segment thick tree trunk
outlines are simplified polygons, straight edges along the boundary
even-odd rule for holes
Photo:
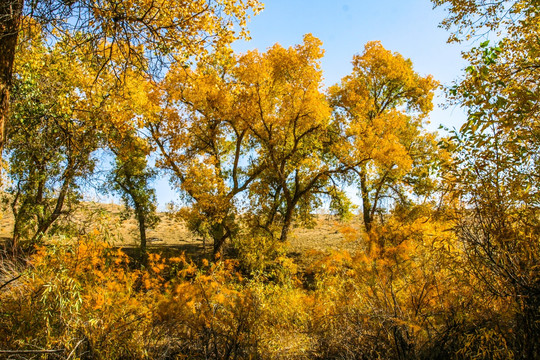
[[[147,247],[146,224],[146,218],[144,212],[140,209],[136,209],[137,219],[139,224],[140,242],[140,247],[139,249],[141,262],[144,263],[146,262],[147,252]]]
[[[6,123],[9,106],[9,97],[12,81],[13,65],[15,57],[15,52],[19,30],[19,26],[21,19],[24,0],[1,0],[0,3],[0,158],[1,158],[5,143]]]
[[[66,175],[64,177],[64,181],[61,188],[57,199],[55,208],[51,214],[46,218],[39,222],[38,228],[31,241],[32,244],[40,240],[42,236],[46,233],[55,221],[59,218],[62,213],[64,206],[65,201],[71,187],[75,170],[72,166],[66,171]]]
[[[10,245],[12,249],[17,249],[19,240],[21,228],[21,216],[20,211],[18,205],[20,194],[20,190],[18,186],[17,187],[18,191],[16,193],[11,203],[11,207],[14,218],[14,223],[12,237]]]
[[[211,234],[213,241],[213,256],[215,261],[222,259],[224,245],[228,238],[230,238],[232,234],[232,231],[226,223],[218,223],[212,227]]]
[[[222,255],[224,245],[227,238],[228,237],[224,235],[220,237],[218,237],[213,239],[213,257],[215,261],[216,261],[221,259],[223,254]]]
[[[287,206],[287,209],[284,217],[283,226],[281,232],[280,238],[280,242],[284,243],[287,241],[291,226],[292,222],[294,205],[290,205],[292,206]]]
[[[22,216],[19,209],[17,207],[15,201],[12,205],[12,210],[14,217],[14,223],[11,241],[10,247],[15,251],[19,247],[19,243],[21,238],[22,224]]]
[[[517,317],[517,321],[520,329],[518,339],[518,346],[521,347],[521,357],[525,359],[540,359],[540,344],[538,341],[540,334],[540,294],[532,292],[533,293],[528,292],[518,301],[522,301],[520,314]]]

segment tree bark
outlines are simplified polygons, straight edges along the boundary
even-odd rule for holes
[[[215,261],[220,260],[222,257],[223,247],[226,241],[231,235],[231,230],[227,226],[222,224],[218,224],[212,231],[213,243],[213,257]]]
[[[360,175],[360,183],[362,199],[362,205],[363,219],[365,227],[366,232],[370,231],[372,227],[373,217],[372,205],[369,196],[367,181],[367,176],[365,168],[362,168]]]
[[[20,24],[24,0],[1,0],[0,3],[0,160],[1,158],[5,143],[6,126],[7,116],[9,109],[9,98],[12,81],[13,67],[14,62]]]
[[[291,226],[292,222],[293,214],[293,210],[295,206],[296,203],[293,204],[287,207],[286,212],[284,217],[283,226],[281,232],[280,238],[280,242],[284,243],[287,241]]]
[[[70,160],[70,164],[68,164],[68,168],[64,174],[64,180],[56,201],[55,209],[53,211],[50,215],[41,221],[39,223],[37,231],[32,238],[31,241],[32,244],[36,243],[49,229],[54,222],[59,218],[62,213],[65,201],[68,194],[72,185],[75,169]]]
[[[143,210],[138,207],[136,209],[136,213],[139,225],[140,239],[140,257],[142,262],[144,263],[146,259],[147,249],[146,225],[146,217]]]

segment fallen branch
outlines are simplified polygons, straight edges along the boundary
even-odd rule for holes
[[[0,290],[4,287],[11,283],[12,282],[18,279],[22,276],[22,274],[17,276],[16,277],[11,279],[5,283],[0,286]]]
[[[59,353],[65,351],[62,349],[55,349],[51,350],[0,350],[0,354],[44,354],[55,353]]]

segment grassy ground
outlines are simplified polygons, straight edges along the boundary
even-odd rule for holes
[[[80,209],[65,222],[73,233],[83,234],[97,231],[102,232],[107,232],[114,245],[126,249],[138,247],[138,225],[135,219],[127,217],[122,205],[89,202],[83,204]],[[358,237],[348,235],[360,233],[361,226],[357,220],[346,223],[339,222],[330,215],[319,215],[315,221],[313,226],[309,228],[296,226],[291,233],[289,251],[294,257],[302,257],[306,252],[335,250],[342,249],[354,250],[356,246],[354,239]],[[149,230],[147,234],[149,249],[177,249],[190,254],[209,255],[211,251],[211,243],[204,244],[202,239],[189,232],[183,222],[167,213],[159,213],[161,220],[155,228]],[[13,225],[13,216],[9,210],[4,210],[0,222],[0,238],[7,239],[11,236]]]

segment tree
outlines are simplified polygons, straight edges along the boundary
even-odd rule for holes
[[[23,0],[7,0],[0,3],[0,94],[0,155],[3,150],[5,139],[5,125],[10,101],[9,97],[10,89],[12,85],[12,77],[18,34],[19,25],[23,6]]]
[[[456,232],[463,245],[471,271],[484,287],[482,291],[498,299],[508,300],[511,304],[510,319],[499,332],[518,358],[539,358],[540,348],[536,340],[540,335],[540,295],[538,266],[540,249],[538,172],[540,163],[538,120],[540,116],[538,101],[540,94],[537,84],[540,80],[538,1],[498,1],[494,2],[472,1],[465,4],[455,1],[435,1],[436,6],[449,5],[449,17],[443,24],[448,28],[457,27],[450,39],[458,41],[471,37],[477,38],[489,31],[496,31],[500,34],[493,47],[487,40],[464,55],[470,63],[463,80],[448,90],[452,102],[467,108],[468,120],[460,129],[453,132],[448,145],[454,151],[453,162],[449,168],[447,177],[460,206],[456,207]]]
[[[391,52],[383,48],[379,42],[371,42],[365,45],[364,54],[353,57],[353,73],[343,78],[340,84],[332,87],[329,91],[330,99],[335,115],[343,123],[341,131],[348,140],[347,146],[340,149],[339,156],[341,162],[353,169],[361,189],[363,218],[366,230],[370,231],[376,213],[385,197],[397,196],[397,201],[403,203],[406,198],[406,191],[401,187],[414,177],[413,170],[417,172],[425,170],[429,151],[435,149],[435,137],[422,129],[423,120],[432,108],[433,91],[438,86],[431,76],[423,77],[414,72],[411,61],[403,58],[400,54]],[[352,165],[359,158],[367,159],[358,166]]]
[[[478,0],[473,0],[465,2],[458,0],[432,0],[435,7],[446,7],[448,13],[448,17],[442,21],[441,26],[448,30],[453,30],[449,38],[451,42],[456,41],[458,42],[485,35],[491,31],[498,31],[504,29],[508,30],[509,38],[517,39],[522,36],[526,38],[530,35],[524,30],[527,28],[534,31],[535,24],[534,19],[538,16],[537,11],[537,2],[534,0],[498,0],[494,1]]]
[[[132,209],[139,225],[140,246],[139,248],[141,262],[146,263],[147,233],[147,229],[153,227],[159,222],[159,218],[156,212],[156,203],[155,190],[150,187],[150,183],[156,174],[156,171],[148,165],[147,158],[151,150],[145,140],[132,133],[125,135],[121,135],[119,142],[122,146],[111,148],[115,156],[114,166],[109,176],[109,182],[105,186],[112,185],[112,190],[119,193],[125,205],[128,210]]]
[[[449,17],[442,23],[447,29],[455,28],[455,32],[450,36],[450,41],[462,41],[463,37],[479,39],[487,30],[505,34],[491,42],[487,40],[463,55],[470,65],[466,70],[466,76],[460,83],[449,89],[449,94],[453,102],[469,109],[469,120],[466,126],[470,131],[485,130],[494,124],[503,132],[515,132],[518,136],[520,151],[531,153],[537,148],[539,131],[538,120],[540,111],[537,105],[540,94],[537,84],[540,80],[540,47],[538,43],[540,32],[537,25],[540,18],[536,1],[525,0],[515,1],[497,1],[493,2],[477,1],[469,2],[466,6],[456,1],[434,1],[437,6],[449,5]]]
[[[157,2],[149,0],[105,0],[43,1],[5,0],[0,7],[0,130],[3,126],[8,107],[8,98],[12,75],[12,67],[16,52],[17,37],[20,32],[30,28],[35,30],[34,23],[38,23],[44,31],[56,38],[71,38],[73,47],[83,47],[88,59],[99,69],[96,76],[106,69],[117,74],[117,80],[121,80],[121,75],[128,69],[136,69],[154,78],[162,74],[163,66],[171,60],[185,63],[188,59],[205,55],[209,47],[218,49],[226,46],[237,37],[246,37],[246,21],[249,17],[248,11],[258,12],[262,6],[257,0],[223,2],[203,0],[168,0]]]
[[[174,173],[174,181],[193,203],[188,216],[196,228],[208,221],[201,229],[208,229],[214,240],[214,253],[218,252],[224,241],[233,234],[237,225],[235,218],[240,204],[249,197],[251,207],[241,210],[269,235],[274,236],[274,227],[280,227],[280,241],[286,241],[293,218],[301,212],[308,214],[318,201],[318,195],[331,193],[328,189],[330,177],[346,170],[342,165],[332,164],[331,145],[339,139],[330,135],[331,111],[321,90],[321,72],[318,63],[323,54],[320,41],[310,35],[306,35],[303,44],[288,49],[275,45],[263,54],[253,51],[237,56],[224,52],[215,54],[213,64],[200,63],[195,71],[181,66],[170,72],[165,83],[168,104],[160,119],[149,123],[150,129],[162,155],[160,164]]]
[[[23,49],[25,61],[17,64],[17,73],[13,94],[12,124],[9,128],[9,139],[6,149],[11,162],[9,174],[13,181],[11,204],[15,219],[13,242],[15,247],[22,237],[36,242],[47,232],[59,217],[68,213],[71,205],[79,198],[77,182],[92,172],[94,165],[91,155],[99,146],[97,115],[88,108],[88,85],[92,80],[81,75],[85,68],[72,57],[64,55],[59,47],[49,52],[39,39],[32,39],[27,47]]]
[[[252,188],[250,194],[252,205],[256,211],[257,225],[272,234],[270,225],[280,225],[279,241],[283,242],[287,240],[293,219],[300,212],[309,213],[318,203],[319,194],[327,193],[332,176],[345,172],[346,168],[332,161],[331,149],[339,139],[332,136],[331,111],[321,89],[322,75],[319,62],[323,55],[320,40],[309,34],[304,36],[304,43],[287,49],[276,44],[265,53],[251,52],[245,55],[240,62],[238,78],[244,87],[242,95],[238,104],[246,113],[250,130],[257,145],[259,155],[265,162],[266,168]]]
[[[215,258],[220,258],[224,243],[238,231],[237,217],[239,197],[259,175],[262,169],[260,158],[254,154],[252,135],[249,131],[248,119],[243,117],[240,108],[236,102],[238,93],[234,70],[236,60],[229,54],[217,54],[213,63],[200,62],[194,71],[178,66],[170,71],[163,85],[166,92],[166,100],[159,118],[155,121],[149,121],[148,126],[154,140],[160,150],[161,158],[158,164],[173,174],[172,182],[184,193],[191,204],[191,209],[185,209],[182,213],[192,231],[213,239],[213,253]]]
[[[159,218],[156,212],[156,202],[155,191],[150,184],[157,174],[156,170],[149,162],[149,158],[155,150],[150,140],[144,132],[145,123],[144,119],[159,109],[159,102],[155,97],[155,84],[137,71],[126,70],[122,75],[123,80],[121,88],[114,81],[115,74],[105,73],[100,76],[99,89],[94,89],[94,97],[104,99],[99,103],[92,103],[99,116],[98,124],[100,135],[103,139],[102,150],[111,152],[114,157],[112,166],[101,189],[106,192],[119,194],[125,205],[127,214],[133,212],[139,226],[140,247],[140,259],[143,264],[147,261],[147,230],[159,223]]]

